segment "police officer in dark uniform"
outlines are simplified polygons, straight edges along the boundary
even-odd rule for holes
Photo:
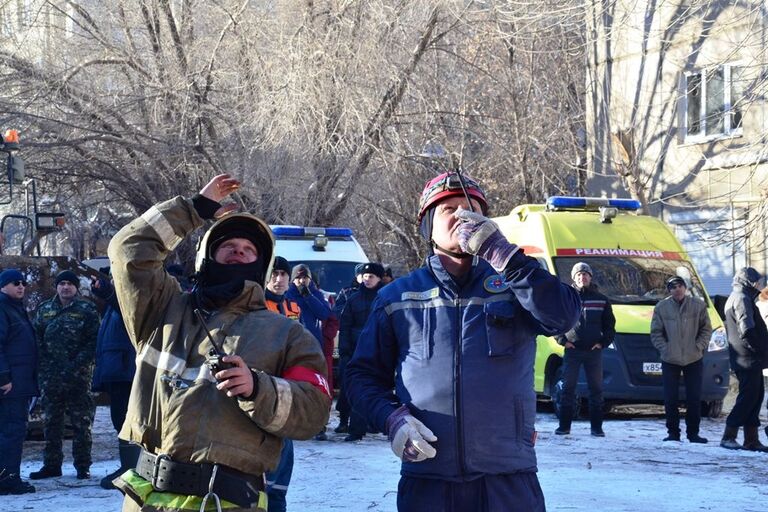
[[[29,474],[32,480],[61,476],[63,456],[62,446],[65,412],[69,416],[74,433],[73,446],[73,457],[78,479],[89,479],[90,475],[92,437],[91,428],[95,412],[95,404],[92,396],[89,392],[95,360],[95,350],[100,320],[95,304],[78,296],[79,278],[74,272],[67,270],[58,274],[55,280],[57,295],[38,306],[33,323],[40,348],[41,366],[40,372],[45,420],[44,430],[46,442],[44,453],[44,465],[40,470]]]

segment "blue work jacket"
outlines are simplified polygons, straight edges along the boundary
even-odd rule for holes
[[[101,279],[99,288],[93,288],[94,294],[104,300],[107,304],[97,337],[95,368],[92,383],[92,392],[108,391],[104,384],[119,382],[132,382],[136,369],[136,351],[128,335],[113,286],[106,279]]]
[[[0,292],[0,386],[12,382],[12,390],[3,397],[16,398],[39,396],[38,379],[38,353],[35,333],[22,301],[11,298],[7,294]]]
[[[486,262],[476,258],[461,288],[443,267],[438,256],[430,256],[427,265],[381,289],[345,374],[350,402],[377,428],[384,432],[387,417],[402,403],[437,436],[435,458],[415,463],[403,462],[402,475],[459,481],[478,478],[486,474],[504,474],[536,471],[535,443],[535,396],[533,378],[537,334],[554,335],[569,331],[578,321],[581,305],[577,292],[520,251],[513,257],[501,276]]]

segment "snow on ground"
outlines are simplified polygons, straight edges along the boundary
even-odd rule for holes
[[[724,450],[718,445],[724,426],[724,418],[702,421],[702,435],[711,439],[708,445],[661,442],[665,434],[664,420],[658,408],[646,410],[639,409],[609,416],[605,425],[606,439],[590,437],[588,421],[575,422],[570,436],[554,436],[556,421],[551,413],[540,413],[537,424],[538,438],[539,476],[549,511],[624,511],[683,512],[705,510],[748,512],[765,511],[768,497],[765,476],[768,471],[768,454]],[[351,512],[395,512],[399,465],[383,435],[369,435],[359,443],[343,443],[343,435],[329,433],[330,442],[296,441],[296,462],[288,499],[289,511],[296,512],[346,511]],[[98,480],[117,466],[116,448],[106,407],[99,407],[94,432],[94,462],[91,481],[76,481],[69,453],[71,442],[65,444],[66,457],[63,477],[34,482],[39,492],[28,496],[0,496],[0,512],[34,511],[43,512],[71,511],[84,512],[120,511],[122,499],[117,491],[106,491],[98,487]],[[28,442],[25,446],[25,461],[22,468],[22,477],[39,468],[42,442]],[[761,428],[761,440],[767,442]]]

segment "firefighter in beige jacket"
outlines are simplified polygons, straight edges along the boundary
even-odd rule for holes
[[[232,209],[218,203],[239,187],[239,182],[225,174],[215,177],[192,200],[178,197],[155,206],[121,230],[110,243],[109,253],[115,286],[128,333],[137,349],[137,366],[127,416],[119,437],[144,447],[137,467],[115,480],[115,485],[126,494],[123,511],[196,511],[214,502],[222,511],[266,510],[263,473],[278,463],[283,438],[308,439],[327,423],[331,398],[326,381],[326,361],[314,337],[297,322],[266,310],[263,287],[272,263],[274,242],[269,226],[251,214],[227,214]],[[175,278],[165,272],[163,263],[171,250],[207,219],[223,216],[202,237],[196,261],[199,282],[191,293],[182,292]],[[221,360],[233,367],[218,370],[209,366],[215,343],[226,356]]]
[[[680,377],[683,374],[686,396],[686,432],[688,440],[693,443],[706,443],[708,439],[698,436],[701,416],[701,399],[703,368],[703,355],[708,346],[712,329],[706,305],[703,301],[688,294],[685,280],[679,276],[673,276],[667,280],[667,286],[670,296],[660,301],[654,308],[651,326],[651,341],[661,355],[666,423],[668,435],[663,441],[680,441],[679,413],[678,409]]]

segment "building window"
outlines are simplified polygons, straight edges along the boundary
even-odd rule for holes
[[[740,135],[742,131],[742,121],[744,102],[744,80],[742,74],[743,68],[736,65],[727,64],[691,73],[685,75],[685,121],[684,132],[686,141],[690,141]]]

